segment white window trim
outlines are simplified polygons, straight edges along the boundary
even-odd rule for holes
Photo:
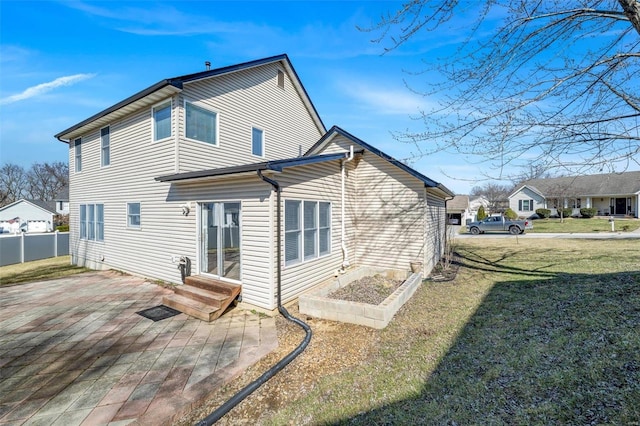
[[[284,204],[286,207],[286,201],[294,201],[300,203],[299,215],[298,219],[300,224],[299,231],[299,235],[298,256],[296,260],[288,261],[284,258],[285,268],[292,267],[315,261],[331,255],[332,251],[332,244],[331,240],[333,232],[332,212],[333,208],[331,201],[321,200],[285,199]],[[315,256],[307,258],[305,258],[304,247],[304,234],[305,230],[304,217],[304,202],[312,202],[316,204],[315,251]],[[319,213],[320,203],[325,203],[329,204],[329,229],[328,252],[320,254],[320,232],[321,230]],[[282,224],[282,232],[286,234],[284,221]],[[285,242],[283,249],[286,254],[286,238],[284,238]],[[286,212],[283,216],[286,217]]]
[[[73,140],[74,158],[74,173],[81,173],[82,171],[82,138],[76,138]],[[80,166],[78,170],[78,167],[78,157],[80,158]],[[79,152],[80,154],[78,155],[78,146],[79,148]]]
[[[104,243],[104,203],[81,203],[79,206],[79,239],[83,241],[89,241],[99,243]],[[103,214],[102,227],[102,238],[98,239],[97,213],[99,204],[101,205]],[[91,222],[89,216],[89,206],[93,206],[93,217]],[[93,236],[91,239],[90,236],[89,223],[93,223]],[[83,206],[85,211],[85,219],[83,222],[81,213]],[[82,234],[82,228],[84,224],[84,237]]]
[[[250,139],[251,141],[251,152],[252,156],[259,158],[265,158],[266,156],[266,145],[265,141],[266,139],[265,135],[265,131],[263,128],[256,126],[252,126],[251,129]],[[262,154],[260,155],[254,154],[253,149],[253,133],[254,129],[257,130],[261,131],[262,139],[261,144],[262,142]]]
[[[110,166],[111,164],[111,138],[110,125],[109,125],[102,127],[100,130],[100,164],[101,168],[105,168]],[[109,164],[104,164],[103,150],[102,139],[102,130],[104,129],[109,129],[109,142],[108,146],[109,156]]]
[[[186,140],[205,145],[211,147],[220,147],[220,137],[219,133],[220,125],[220,112],[208,106],[204,106],[196,103],[187,99],[183,100],[184,126],[184,137]],[[216,144],[200,140],[187,137],[187,112],[186,114],[187,103],[197,107],[215,114],[215,138]]]
[[[142,217],[142,203],[139,201],[130,201],[126,202],[126,213],[125,217],[126,223],[126,228],[129,229],[137,230],[141,229]],[[138,215],[140,220],[140,225],[130,225],[129,220],[129,205],[131,204],[138,204],[140,208],[140,211]]]
[[[163,141],[170,140],[173,136],[174,129],[173,128],[173,99],[169,98],[151,106],[151,125],[152,143],[155,143]],[[169,104],[170,112],[170,132],[169,136],[159,139],[156,138],[156,131],[155,110],[166,105]]]

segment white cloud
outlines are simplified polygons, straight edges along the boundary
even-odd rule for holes
[[[39,96],[60,87],[69,86],[81,81],[94,77],[96,74],[75,74],[75,75],[60,77],[50,82],[38,84],[38,85],[30,87],[20,93],[0,99],[0,104],[8,104],[20,101]]]

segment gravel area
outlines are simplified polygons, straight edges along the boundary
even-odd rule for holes
[[[399,287],[405,281],[389,279],[377,273],[375,276],[364,277],[351,283],[346,286],[336,290],[328,295],[327,298],[342,300],[365,303],[374,305],[378,305],[381,303]]]

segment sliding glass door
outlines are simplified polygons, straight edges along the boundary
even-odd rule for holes
[[[234,280],[240,280],[241,261],[240,242],[240,202],[212,202],[200,204],[200,272]]]

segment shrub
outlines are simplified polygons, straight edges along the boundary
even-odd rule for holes
[[[65,225],[61,225],[56,227],[56,230],[60,232],[68,232],[69,230],[69,225],[67,224]]]
[[[585,218],[591,218],[595,216],[597,212],[597,209],[593,208],[581,208],[580,211],[581,216]]]
[[[510,208],[508,208],[504,213],[504,215],[507,219],[514,220],[519,216]]]
[[[477,218],[479,222],[487,217],[487,215],[483,206],[481,205],[478,210],[477,214]]]
[[[562,217],[564,218],[571,217],[573,212],[573,209],[571,208],[557,208],[557,213],[558,217]]]
[[[539,217],[544,219],[549,218],[551,214],[551,210],[542,208],[538,208],[540,209],[536,209],[535,212],[538,216]]]

